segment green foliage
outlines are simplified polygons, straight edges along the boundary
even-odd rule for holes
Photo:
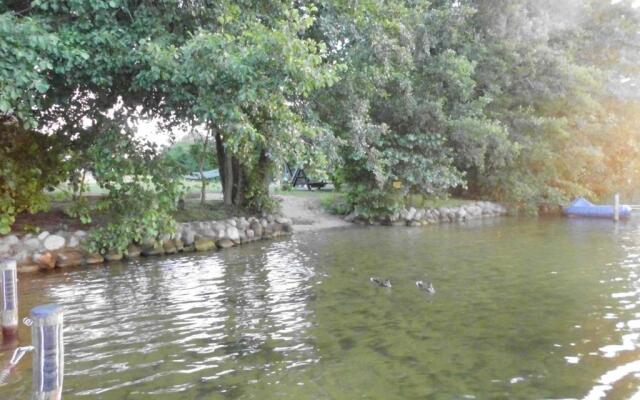
[[[268,196],[269,172],[274,163],[290,162],[319,177],[327,170],[336,184],[347,192],[347,203],[369,218],[396,211],[413,195],[446,197],[451,192],[471,197],[488,197],[531,210],[539,203],[558,203],[578,194],[602,198],[640,178],[638,96],[622,82],[640,82],[638,51],[640,14],[628,1],[554,2],[550,0],[506,0],[378,1],[316,0],[311,2],[249,1],[190,2],[37,0],[24,7],[21,1],[0,3],[0,232],[6,232],[17,213],[43,209],[47,204],[41,190],[67,179],[76,198],[82,193],[84,171],[91,171],[108,194],[100,207],[112,215],[112,223],[95,232],[93,240],[95,250],[122,249],[126,241],[156,238],[171,230],[171,214],[179,189],[173,163],[195,172],[204,147],[176,145],[160,158],[156,149],[133,139],[128,131],[138,118],[156,118],[166,130],[179,126],[203,127],[211,135],[205,168],[229,168],[222,189],[235,206],[261,210],[277,206]],[[79,202],[67,212],[87,221],[91,210]]]
[[[84,224],[88,224],[92,222],[92,218],[91,215],[92,209],[86,197],[80,197],[73,201],[64,209],[65,214],[73,218],[77,218]]]
[[[619,85],[603,85],[610,78],[640,79],[630,60],[638,60],[634,45],[639,40],[640,13],[627,2],[568,2],[484,0],[427,2],[375,1],[353,7],[342,1],[320,1],[320,15],[310,35],[326,43],[332,60],[342,60],[348,67],[337,84],[314,95],[317,113],[343,141],[341,172],[352,204],[371,216],[392,212],[403,203],[402,198],[413,193],[440,195],[450,191],[472,197],[487,197],[531,211],[540,203],[561,203],[578,194],[600,198],[625,186],[624,180],[637,179],[638,136],[631,133],[639,125],[628,113],[636,103],[620,97]],[[397,181],[403,185],[400,192],[389,183]],[[572,19],[566,15],[581,15]]]
[[[123,251],[129,243],[147,240],[155,240],[174,231],[175,225],[172,215],[182,188],[173,165],[168,165],[166,160],[158,155],[153,145],[133,139],[130,135],[115,128],[105,132],[89,150],[92,161],[92,172],[98,184],[109,192],[99,203],[97,208],[109,215],[109,221],[106,225],[93,230],[89,238],[89,249],[103,253],[110,250]]]
[[[0,123],[0,234],[5,234],[9,232],[17,214],[24,212],[32,213],[46,209],[49,201],[44,193],[44,188],[56,185],[64,176],[62,149],[59,143],[52,137],[41,135],[33,131],[22,129],[16,122],[10,122]]]
[[[330,213],[336,215],[347,215],[352,209],[351,205],[344,196],[340,195],[334,196],[328,196],[321,199],[321,203],[324,209]]]
[[[185,173],[193,173],[199,171],[201,157],[204,157],[205,162],[203,167],[205,171],[213,169],[218,167],[215,155],[210,146],[205,152],[203,144],[200,140],[194,143],[186,142],[178,142],[168,148],[165,152],[165,156],[180,167]]]

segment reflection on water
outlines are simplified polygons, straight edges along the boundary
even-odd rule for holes
[[[64,305],[66,358],[64,398],[127,399],[342,399],[365,398],[404,399],[521,398],[574,399],[640,398],[640,226],[634,221],[616,226],[609,221],[510,219],[426,228],[372,228],[301,234],[290,240],[266,242],[213,254],[196,254],[23,277],[20,282],[21,317],[37,304],[55,302]],[[30,395],[30,361],[28,356],[0,393],[1,399],[25,399]],[[429,297],[415,288],[415,280],[433,280],[438,294]],[[369,276],[390,277],[394,283],[392,290],[372,287]],[[20,334],[24,345],[30,341],[28,328],[22,326]],[[0,352],[0,363],[9,360],[9,349]]]

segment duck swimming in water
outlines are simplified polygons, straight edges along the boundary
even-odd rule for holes
[[[384,279],[384,280],[378,277],[370,277],[370,281],[379,287],[390,288],[392,287],[392,283],[391,283],[390,279]]]
[[[416,286],[421,290],[431,295],[435,295],[436,291],[432,283],[427,281],[426,285],[421,279],[420,281],[416,281]]]

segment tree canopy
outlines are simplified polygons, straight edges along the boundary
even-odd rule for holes
[[[173,167],[154,147],[135,138],[132,129],[141,117],[160,120],[168,136],[174,126],[200,126],[211,136],[227,205],[257,209],[269,208],[268,184],[273,166],[292,159],[298,165],[330,166],[337,181],[346,189],[351,206],[372,219],[400,208],[409,194],[442,195],[453,194],[504,201],[520,209],[534,209],[540,203],[557,204],[579,194],[598,198],[626,188],[638,178],[639,123],[638,110],[640,10],[630,2],[519,0],[346,1],[342,0],[286,1],[10,0],[0,4],[0,126],[3,142],[0,208],[5,212],[0,227],[5,232],[17,212],[42,208],[41,188],[76,177],[78,169],[91,171],[109,192],[113,208],[125,218],[133,218],[114,204],[123,199],[160,199],[157,210],[133,207],[151,237],[170,229],[167,214],[179,192]],[[49,155],[25,169],[23,149]],[[127,185],[124,178],[134,174],[139,185]],[[143,156],[121,158],[120,149]]]

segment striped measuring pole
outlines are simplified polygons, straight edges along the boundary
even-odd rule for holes
[[[1,313],[1,320],[3,343],[7,344],[17,340],[18,326],[18,313],[17,280],[17,265],[14,259],[4,258],[0,260],[0,298],[2,302],[0,311]]]
[[[62,395],[64,364],[63,321],[63,310],[61,306],[54,304],[47,304],[33,308],[30,315],[32,332],[33,360],[32,368],[33,372],[33,389],[32,400],[60,400]]]

